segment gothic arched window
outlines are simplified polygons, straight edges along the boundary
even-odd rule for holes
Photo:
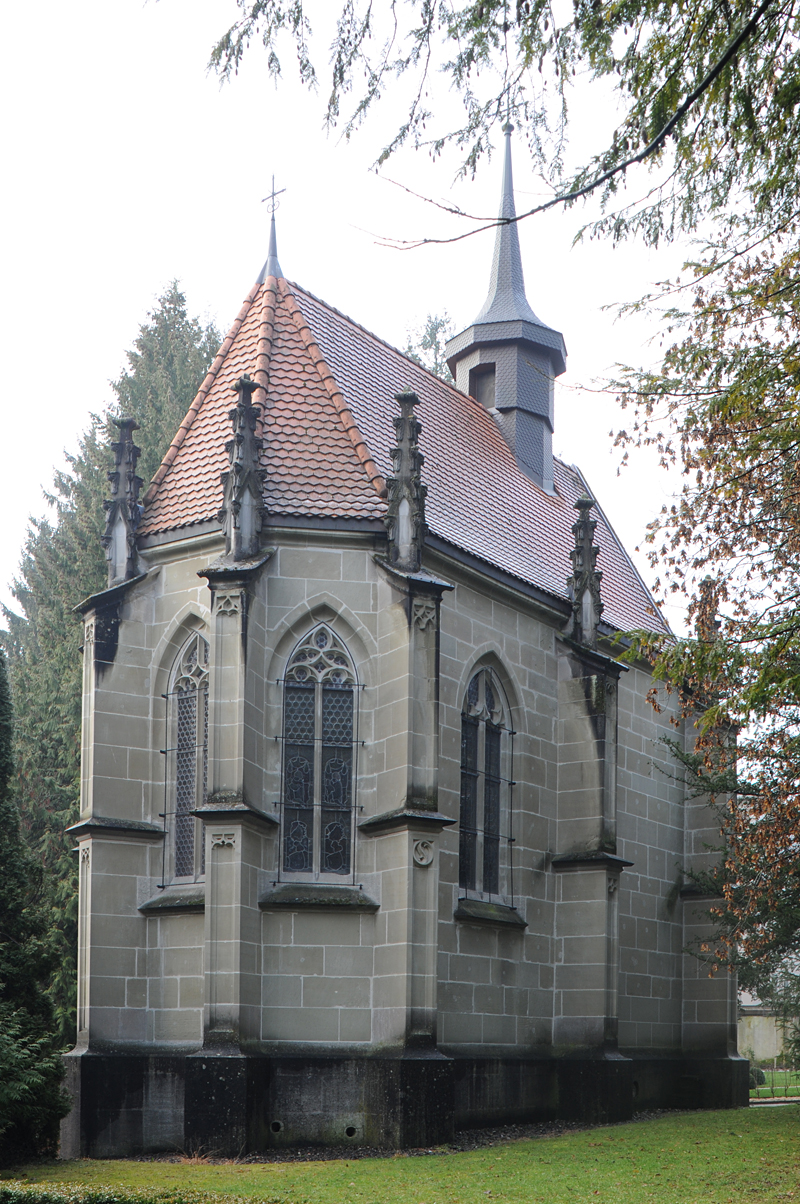
[[[169,697],[171,712],[170,726],[173,737],[170,743],[174,751],[174,772],[172,788],[173,877],[178,878],[196,877],[203,870],[202,832],[200,823],[192,813],[203,803],[207,790],[208,743],[208,692],[209,644],[201,634],[195,632],[182,648],[174,664]]]
[[[507,893],[503,879],[503,842],[510,843],[510,788],[511,784],[510,713],[501,687],[491,669],[480,669],[472,678],[467,689],[461,716],[461,778],[459,834],[459,885],[461,889],[494,896]]]
[[[282,870],[312,876],[323,874],[347,875],[352,865],[354,770],[354,727],[356,672],[346,647],[326,625],[319,625],[300,643],[289,660],[284,683],[284,713]]]

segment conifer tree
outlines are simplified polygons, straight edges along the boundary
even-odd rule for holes
[[[42,867],[27,849],[20,830],[19,813],[13,794],[12,711],[4,656],[0,653],[0,1163],[54,1147],[58,1122],[68,1109],[60,1085],[64,1070],[54,1041],[52,1005],[46,989],[53,962],[53,952],[48,941],[46,917],[42,904]]]
[[[142,448],[140,468],[145,479],[155,471],[206,372],[221,338],[212,323],[206,326],[187,315],[185,296],[174,281],[159,299],[127,354],[128,369],[112,386],[116,400],[102,416],[95,415],[66,471],[56,473],[49,518],[31,521],[14,593],[21,614],[6,610],[7,631],[0,634],[8,659],[16,716],[15,753],[18,796],[25,836],[45,870],[46,900],[50,918],[48,942],[56,958],[50,988],[63,1045],[74,1041],[77,925],[77,872],[73,844],[63,831],[78,818],[80,759],[81,687],[81,626],[73,608],[84,598],[104,588],[108,577],[100,537],[105,525],[103,502],[108,493],[107,473],[114,461],[108,444],[119,434],[112,419],[124,413],[140,423],[137,439]]]

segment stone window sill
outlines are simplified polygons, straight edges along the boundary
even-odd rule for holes
[[[205,887],[204,883],[185,885],[175,885],[164,888],[137,909],[146,915],[158,915],[168,913],[201,914],[205,911]]]
[[[357,887],[336,885],[324,883],[282,883],[263,893],[259,899],[259,907],[263,910],[294,910],[307,909],[346,911],[361,913],[375,913],[379,907],[378,903]]]
[[[502,904],[491,903],[486,901],[460,898],[453,916],[456,920],[514,927],[520,929],[526,928],[527,924],[515,908]]]

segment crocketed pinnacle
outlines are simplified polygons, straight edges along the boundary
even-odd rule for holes
[[[474,324],[521,320],[543,325],[534,313],[526,298],[519,242],[517,223],[505,221],[498,225],[487,298]],[[508,122],[503,128],[506,140],[500,211],[499,217],[507,219],[516,217],[514,197],[511,151],[511,137],[514,127]]]
[[[267,259],[258,278],[258,283],[263,283],[267,277],[282,278],[283,274],[278,258],[277,251],[276,229],[275,216],[273,211],[271,218],[270,236]]]

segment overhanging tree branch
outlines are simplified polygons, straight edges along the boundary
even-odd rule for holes
[[[458,242],[499,225],[511,224],[546,211],[560,204],[569,204],[588,195],[631,167],[646,160],[659,151],[682,120],[737,55],[742,46],[755,30],[762,18],[778,0],[763,0],[756,12],[729,43],[724,52],[654,137],[642,150],[610,168],[585,185],[560,194],[511,218],[486,218],[468,214],[456,206],[448,206],[417,193],[396,181],[389,181],[406,192],[450,214],[483,223],[474,229],[448,238],[427,238],[412,240],[381,238],[381,244],[399,249],[414,249],[428,245],[444,245]]]

